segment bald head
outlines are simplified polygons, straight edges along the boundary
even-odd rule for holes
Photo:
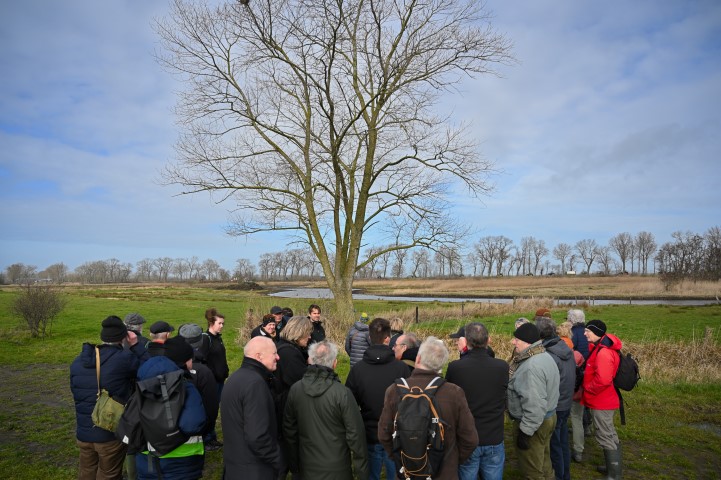
[[[264,365],[271,372],[276,370],[278,357],[275,343],[270,339],[262,336],[258,336],[251,339],[244,347],[244,356],[258,361]]]

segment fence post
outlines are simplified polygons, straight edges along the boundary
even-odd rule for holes
[[[415,308],[415,323],[418,324],[419,322],[419,308],[417,305]]]

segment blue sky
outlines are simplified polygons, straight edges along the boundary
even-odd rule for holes
[[[459,84],[457,93],[445,96],[441,106],[456,122],[468,121],[486,156],[503,172],[495,176],[496,192],[480,201],[457,195],[455,213],[476,231],[469,244],[486,235],[505,235],[517,242],[528,234],[544,240],[549,247],[592,237],[602,244],[618,232],[652,231],[660,245],[676,230],[700,232],[721,223],[721,3],[714,1],[514,1],[488,0],[496,28],[513,40],[518,64],[499,68],[500,77],[484,76]],[[158,40],[151,27],[152,20],[168,11],[166,2],[68,0],[63,2],[29,1],[0,3],[0,162],[0,269],[18,261],[43,268],[59,261],[73,268],[87,261],[117,258],[126,263],[159,256],[212,258],[230,270],[238,257],[256,260],[262,252],[283,250],[287,239],[279,233],[240,239],[228,237],[222,232],[227,220],[226,206],[214,204],[207,195],[176,197],[177,189],[158,185],[159,172],[172,157],[177,131],[174,121],[175,79],[153,60]]]

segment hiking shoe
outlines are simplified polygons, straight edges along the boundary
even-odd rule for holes
[[[572,452],[572,460],[577,463],[582,463],[582,453],[573,451],[575,452]]]

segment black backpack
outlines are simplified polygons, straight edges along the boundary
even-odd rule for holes
[[[620,362],[613,381],[615,388],[626,391],[630,391],[634,389],[640,379],[639,367],[634,357],[629,353],[624,354],[623,352],[619,351]]]
[[[153,448],[149,451],[154,455],[161,456],[167,454],[187,441],[189,437],[180,431],[178,421],[185,401],[186,379],[182,370],[177,370],[136,382],[137,388],[139,418],[143,436],[147,442]]]
[[[396,415],[394,421],[393,444],[394,459],[400,467],[400,473],[405,479],[420,478],[430,478],[440,470],[442,464],[444,452],[444,424],[436,407],[433,400],[437,391],[446,381],[440,377],[436,377],[424,388],[416,386],[410,387],[404,378],[396,379],[396,385],[400,398]]]
[[[127,454],[134,454],[143,451],[147,448],[147,443],[143,434],[142,427],[140,421],[140,397],[136,388],[125,407],[123,414],[120,419],[115,433],[118,440],[128,445]]]

